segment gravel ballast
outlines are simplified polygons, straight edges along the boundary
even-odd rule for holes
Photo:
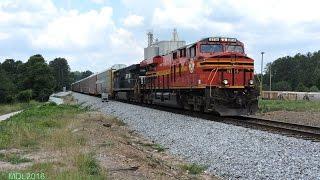
[[[100,98],[85,95],[76,93],[73,93],[74,97],[81,103],[91,106],[106,114],[117,116],[139,133],[152,140],[167,147],[169,152],[175,155],[182,157],[190,162],[208,166],[207,172],[229,179],[320,179],[320,143],[273,134],[267,132],[249,129],[241,127],[196,118],[148,108],[114,101],[110,101],[106,103],[102,103]]]

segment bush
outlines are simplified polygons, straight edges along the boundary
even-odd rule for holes
[[[35,99],[41,102],[45,102],[48,101],[49,97],[53,92],[51,89],[45,88],[40,91],[41,92],[36,93],[36,95]]]
[[[319,90],[317,86],[314,86],[310,87],[310,92],[319,92]]]
[[[25,90],[18,93],[17,98],[20,102],[25,102],[29,103],[32,97],[32,90],[28,89],[30,90]]]
[[[12,95],[8,95],[5,97],[5,101],[8,103],[13,103],[15,101],[15,97]]]
[[[299,83],[296,89],[296,91],[303,92],[308,92],[309,91],[308,86],[307,88],[304,84],[300,83]]]

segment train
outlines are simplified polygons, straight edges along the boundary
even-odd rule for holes
[[[186,45],[182,41],[178,41],[175,33],[173,40],[167,41],[153,42],[152,37],[149,33],[148,42],[148,46],[145,50],[145,58],[139,63],[128,66],[120,65],[114,66],[102,72],[93,75],[73,83],[71,86],[72,91],[91,95],[100,96],[105,92],[111,98],[115,100],[129,101],[148,104],[152,104],[207,113],[214,113],[224,116],[237,116],[253,114],[258,110],[258,100],[259,92],[256,87],[254,82],[254,60],[246,55],[244,48],[244,44],[236,38],[220,37],[207,37],[190,44]]]

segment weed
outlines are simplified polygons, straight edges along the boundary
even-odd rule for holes
[[[86,145],[87,140],[85,135],[70,132],[70,127],[77,126],[79,121],[76,115],[84,113],[87,110],[77,105],[58,105],[51,103],[46,104],[42,104],[28,108],[21,113],[11,118],[6,121],[0,122],[0,148],[5,149],[16,148],[26,150],[34,150],[34,148],[39,148],[59,153],[61,156],[62,161],[56,162],[37,163],[21,171],[21,173],[36,172],[40,172],[45,174],[45,179],[106,179],[106,176],[99,165],[93,154],[81,154],[81,146]],[[30,161],[17,155],[11,155],[10,156],[0,154],[0,160],[2,159],[15,164]],[[0,179],[8,179],[8,171],[6,172],[0,172]],[[106,145],[112,145],[112,142],[106,142]]]
[[[48,104],[42,104],[35,106],[33,106],[14,116],[10,118],[6,121],[0,122],[0,148],[22,148],[35,148],[39,145],[40,141],[45,139],[51,133],[53,129],[58,129],[67,124],[66,118],[74,116],[76,113],[84,112],[79,106],[75,105],[60,105],[58,106],[49,102]]]
[[[166,148],[159,144],[147,143],[146,144],[142,144],[143,146],[147,146],[152,148],[156,150],[158,151],[156,152],[161,152],[165,151]]]
[[[51,162],[46,162],[42,163],[38,163],[34,164],[29,168],[32,170],[36,172],[49,172],[53,170],[54,164]]]
[[[20,103],[4,104],[0,104],[0,115],[1,115],[17,111],[24,109],[28,109],[35,106],[39,105],[41,103],[34,101],[29,102],[31,103]]]
[[[86,139],[84,136],[81,136],[77,138],[77,143],[81,146],[87,145],[86,144],[87,140]]]
[[[108,141],[104,141],[104,142],[100,144],[100,147],[113,147],[114,146],[114,142],[110,140],[106,140]]]
[[[16,154],[0,154],[0,159],[1,161],[10,162],[12,164],[18,164],[27,162],[31,162],[31,160],[27,158],[24,158]]]
[[[77,157],[76,158],[76,164],[80,172],[85,172],[85,174],[90,175],[99,175],[101,170],[101,169],[98,163],[94,157],[95,156],[91,153],[89,154],[81,154]]]
[[[181,168],[186,171],[187,171],[192,174],[201,174],[207,167],[202,165],[198,165],[194,163],[190,164],[187,164],[181,165]]]

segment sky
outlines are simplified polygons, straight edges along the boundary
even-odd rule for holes
[[[320,0],[255,0],[164,0],[155,1],[145,0],[4,0],[0,0],[0,63],[9,58],[25,61],[32,55],[41,54],[48,62],[57,57],[63,57],[67,59],[72,71],[79,70],[79,71],[90,70],[94,72],[99,72],[115,64],[128,64],[139,63],[143,58],[143,49],[147,44],[146,32],[152,30],[158,40],[171,40],[173,27],[177,29],[180,40],[184,40],[189,44],[205,37],[220,36],[237,38],[245,44],[246,54],[255,60],[256,72],[260,72],[261,58],[261,51],[265,52],[265,64],[283,56],[291,56],[300,53],[314,52],[320,50]]]

